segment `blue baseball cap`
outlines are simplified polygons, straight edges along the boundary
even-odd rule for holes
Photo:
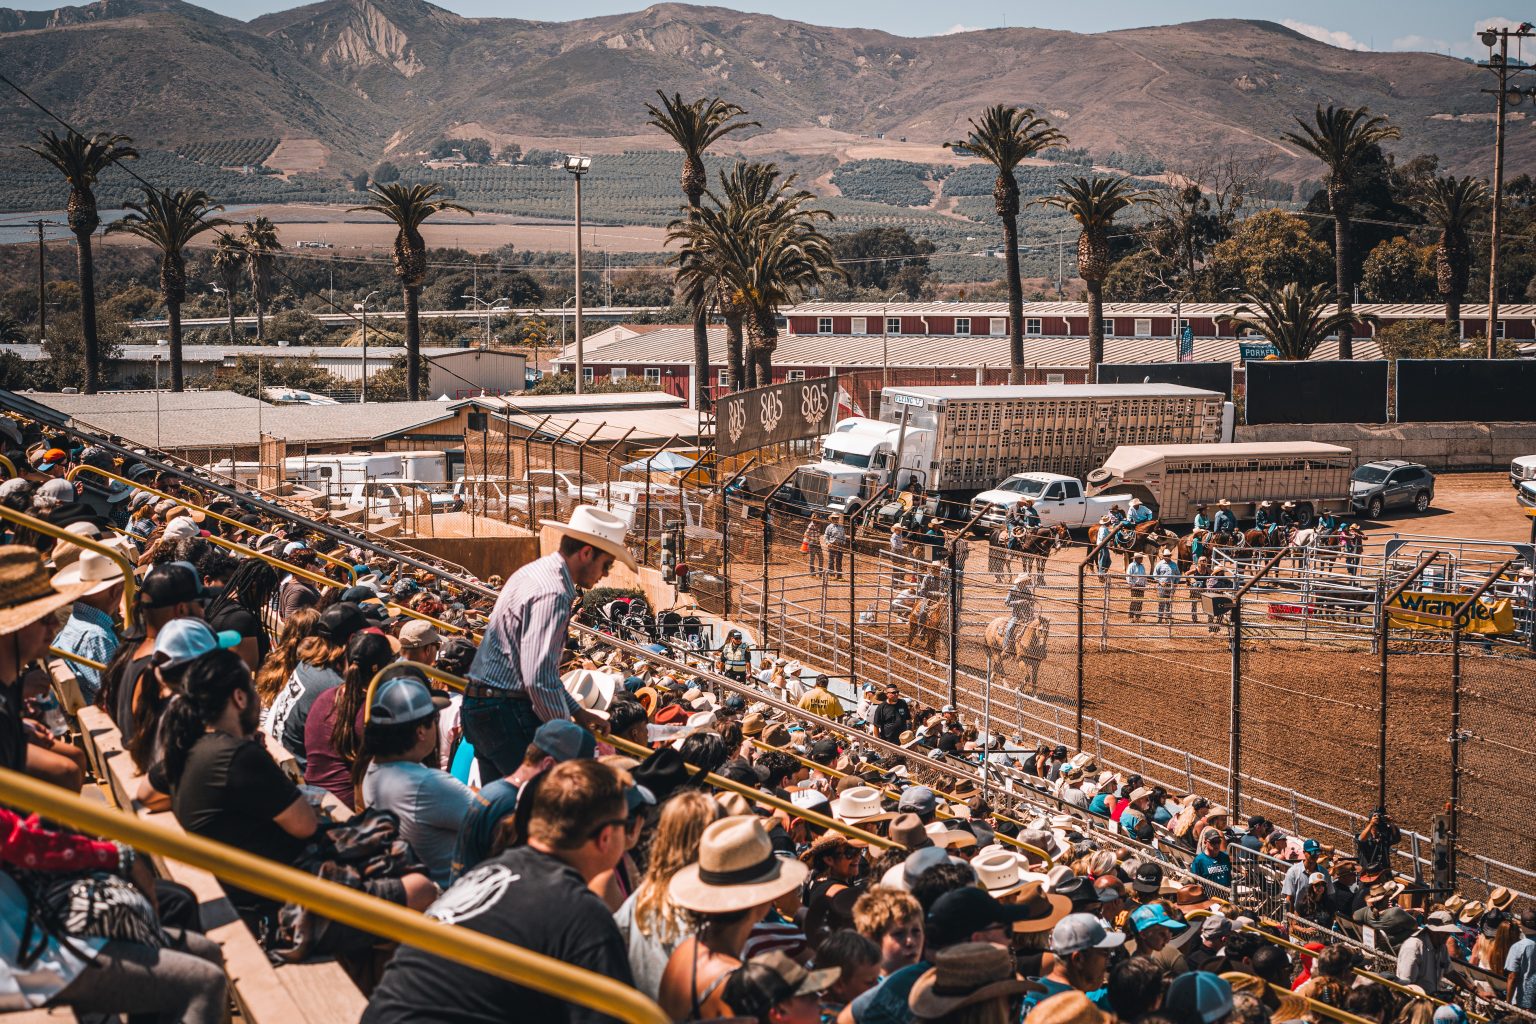
[[[552,719],[541,724],[534,734],[532,744],[558,762],[590,758],[595,754],[596,741],[592,734],[573,721],[566,719]]]
[[[1304,841],[1302,849],[1307,853],[1318,853],[1322,851],[1322,847],[1320,843],[1312,838]]]
[[[161,667],[176,667],[190,662],[212,651],[237,647],[243,639],[240,633],[232,630],[215,632],[202,619],[175,619],[168,623],[157,633],[152,658],[154,664]]]
[[[1205,971],[1190,971],[1175,978],[1169,986],[1163,1007],[1174,1020],[1214,1024],[1231,1015],[1233,1008],[1233,994],[1231,984],[1219,975]]]
[[[1162,903],[1155,902],[1138,908],[1132,912],[1130,920],[1138,932],[1142,931],[1150,927],[1161,925],[1175,932],[1183,931],[1188,926],[1185,922],[1169,917],[1166,908]]]

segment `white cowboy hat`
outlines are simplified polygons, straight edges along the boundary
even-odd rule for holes
[[[1011,851],[999,846],[988,848],[974,857],[970,863],[977,877],[977,885],[997,899],[1017,892],[1029,882],[1023,876],[1019,858]]]
[[[63,590],[83,584],[87,586],[81,596],[101,593],[123,582],[124,576],[121,566],[113,559],[98,551],[86,549],[76,561],[53,575],[51,582],[56,588]]]
[[[1141,499],[1133,497],[1129,502],[1129,507],[1136,507],[1142,505]]]
[[[1159,552],[1159,557],[1171,557],[1173,553],[1171,549],[1167,548],[1162,548]]]
[[[937,821],[924,826],[924,831],[934,845],[943,848],[974,846],[976,842],[975,836],[968,831],[948,829],[943,822]]]
[[[1266,499],[1260,502],[1260,507],[1272,507],[1274,503],[1272,500]]]
[[[804,668],[798,660],[791,660],[784,665],[782,669],[783,674],[787,676],[790,675],[798,676]]]
[[[850,823],[876,819],[887,814],[881,804],[881,795],[878,789],[868,786],[855,786],[843,791],[831,805],[833,815],[839,820]]]
[[[1289,509],[1293,509],[1296,507],[1296,503],[1289,500],[1283,503],[1282,508]]]
[[[798,888],[809,873],[809,868],[801,862],[776,856],[766,830],[754,815],[724,817],[706,827],[700,839],[698,860],[675,873],[668,884],[668,894],[675,905],[698,913],[719,914],[747,910],[770,902]]]
[[[1230,499],[1222,498],[1217,503],[1219,507],[1230,507],[1231,505]]]
[[[631,524],[628,520],[611,512],[588,505],[582,505],[573,510],[568,524],[550,520],[541,520],[541,526],[550,528],[612,555],[634,572],[638,571],[637,563],[624,542]]]
[[[602,718],[607,718],[607,709],[611,705],[620,683],[619,677],[613,673],[589,669],[578,669],[566,674],[561,681],[566,690],[582,708]]]

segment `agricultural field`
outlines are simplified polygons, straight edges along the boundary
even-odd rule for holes
[[[212,167],[237,167],[262,165],[278,147],[280,139],[274,137],[268,138],[215,140],[187,144],[178,148],[176,154]]]

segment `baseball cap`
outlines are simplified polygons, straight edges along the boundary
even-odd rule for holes
[[[1233,1009],[1232,985],[1219,975],[1205,971],[1190,971],[1175,978],[1170,984],[1163,1005],[1169,1016],[1176,1020],[1206,1024],[1215,1024],[1230,1015]]]
[[[338,646],[345,644],[353,634],[369,626],[369,621],[356,604],[345,602],[339,602],[324,609],[316,623],[314,634]]]
[[[1208,939],[1220,938],[1231,935],[1235,929],[1231,920],[1223,915],[1215,914],[1205,919],[1200,928],[1201,938]]]
[[[1074,913],[1066,916],[1053,927],[1050,948],[1053,953],[1065,955],[1095,948],[1110,949],[1123,945],[1126,937],[1124,932],[1106,929],[1102,920],[1094,915],[1086,913]]]
[[[182,516],[174,519],[166,525],[161,534],[162,539],[186,539],[199,536],[201,531],[196,522],[189,517]]]
[[[532,741],[535,746],[558,762],[594,757],[596,741],[592,734],[573,721],[566,719],[552,719],[541,724],[534,734]]]
[[[45,472],[66,461],[68,457],[64,450],[57,448],[51,448],[44,452],[37,467],[39,471]]]
[[[768,1018],[773,1007],[796,996],[814,995],[824,990],[837,981],[842,972],[841,966],[810,970],[779,949],[750,958],[736,973],[732,980],[733,1005],[747,1020]]]
[[[1159,902],[1154,902],[1138,908],[1132,912],[1130,919],[1135,928],[1139,932],[1151,927],[1161,925],[1175,932],[1180,932],[1189,927],[1185,922],[1169,917],[1165,906]]]
[[[290,541],[283,546],[281,554],[285,557],[304,551],[308,551],[308,545],[302,541]]]
[[[838,753],[837,741],[829,738],[824,738],[817,741],[810,746],[808,754],[809,759],[823,766],[831,764],[836,758]]]
[[[203,620],[186,618],[173,620],[160,629],[156,636],[152,657],[153,664],[168,668],[183,665],[215,650],[235,648],[243,639],[240,633],[232,630],[215,632]]]
[[[417,649],[441,644],[441,637],[429,622],[413,619],[402,626],[399,632],[399,639],[402,649]]]
[[[1458,1005],[1449,1003],[1437,1007],[1433,1015],[1434,1024],[1466,1024],[1468,1017],[1464,1009]]]
[[[69,480],[62,478],[54,478],[37,487],[36,496],[57,501],[69,501],[75,498],[76,494],[74,484]]]
[[[914,786],[904,789],[900,795],[898,803],[898,811],[909,812],[924,816],[936,813],[937,805],[937,799],[932,789],[924,786]]]
[[[1163,870],[1160,865],[1153,862],[1143,862],[1136,870],[1132,883],[1132,887],[1136,892],[1144,894],[1154,894],[1160,891],[1163,878]]]
[[[940,948],[964,941],[974,932],[1029,919],[1032,913],[1031,909],[1021,904],[1003,904],[987,892],[971,884],[943,893],[934,903],[927,914],[926,927],[931,948]]]
[[[398,664],[390,668],[374,690],[367,714],[367,722],[371,724],[392,725],[418,722],[431,717],[448,704],[447,698],[434,697],[421,673],[407,665]]]
[[[340,601],[360,604],[366,601],[376,599],[378,595],[372,588],[359,585],[346,588],[340,595]]]
[[[195,601],[203,595],[203,589],[197,571],[188,563],[176,561],[156,565],[145,576],[139,587],[140,600],[145,609],[165,609],[179,603]]]
[[[1322,847],[1320,843],[1312,838],[1304,841],[1302,848],[1305,853],[1318,853],[1322,851]]]

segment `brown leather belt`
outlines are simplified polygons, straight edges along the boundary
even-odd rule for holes
[[[471,682],[466,685],[463,692],[466,697],[478,699],[494,699],[530,701],[526,693],[505,688],[495,687],[480,683]]]

